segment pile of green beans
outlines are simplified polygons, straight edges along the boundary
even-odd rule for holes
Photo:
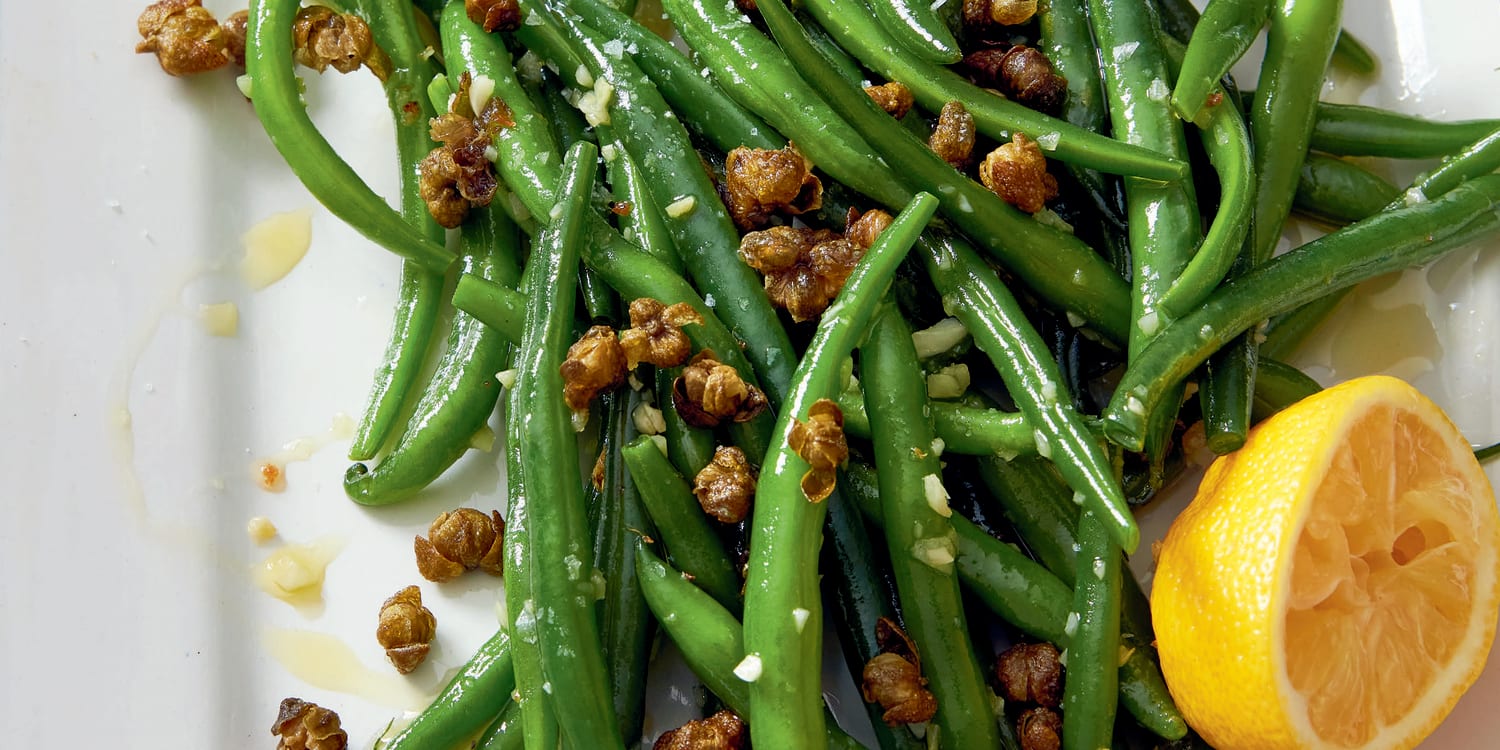
[[[991,683],[998,639],[1051,641],[1067,660],[1061,715],[1063,748],[1134,747],[1122,735],[1151,734],[1158,747],[1193,736],[1159,673],[1148,601],[1126,563],[1143,541],[1132,510],[1183,468],[1182,430],[1200,420],[1213,451],[1233,451],[1253,426],[1321,387],[1286,361],[1355,283],[1426,262],[1500,228],[1500,120],[1438,122],[1380,109],[1317,101],[1329,63],[1372,75],[1376,59],[1340,26],[1340,0],[1210,0],[1201,16],[1186,0],[1056,0],[1040,3],[1038,23],[1004,32],[1045,52],[1068,87],[1058,118],[971,84],[957,64],[989,30],[957,28],[953,8],[914,0],[761,0],[750,14],[723,0],[661,0],[678,38],[667,40],[614,0],[523,0],[518,28],[487,33],[460,0],[350,0],[332,5],[365,18],[393,70],[382,82],[395,127],[400,205],[393,209],[336,154],[306,113],[294,66],[295,0],[252,1],[246,61],[256,115],[288,165],[320,202],[402,263],[391,337],[352,448],[344,490],[371,511],[414,498],[458,462],[502,405],[506,480],[493,501],[505,511],[503,622],[427,708],[383,746],[411,750],[634,747],[668,729],[647,720],[657,686],[646,677],[659,639],[670,639],[713,703],[739,715],[759,748],[858,748],[867,735],[883,750],[1021,748]],[[766,281],[738,255],[743,238],[726,205],[725,155],[736,149],[780,149],[792,143],[822,183],[822,204],[799,220],[839,234],[853,215],[882,207],[897,215],[861,255],[817,321],[796,325],[773,306]],[[641,298],[689,305],[703,320],[681,331],[770,402],[765,412],[709,429],[676,410],[683,367],[642,366],[587,411],[569,411],[560,367],[578,333],[595,324],[626,328],[628,303]],[[497,195],[446,236],[424,207],[420,163],[435,146],[428,128],[463,78],[506,104],[511,120],[488,144]],[[1037,141],[1063,192],[1057,213],[1025,214],[926,146],[929,120],[953,100],[974,116],[976,162],[1017,133]],[[881,648],[875,623],[895,622],[910,639],[937,709],[923,737],[881,721],[885,707],[824,704],[824,643],[832,632],[856,683]],[[726,444],[743,450],[756,474],[750,517],[738,525],[714,521],[700,506],[698,476]],[[824,399],[836,406],[849,454],[830,495],[815,502],[803,490],[810,459],[794,450],[795,434]],[[1270,41],[1255,91],[1240,93],[1226,73],[1267,25]],[[860,86],[904,83],[917,106],[899,122],[880,110]],[[1271,258],[1292,212],[1334,229],[1325,237]],[[1380,159],[1443,159],[1403,190],[1381,176]],[[949,487],[972,487],[977,501],[950,504]]]

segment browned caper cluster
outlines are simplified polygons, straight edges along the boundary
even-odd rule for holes
[[[382,82],[387,79],[391,71],[391,62],[375,43],[369,25],[355,14],[341,14],[326,6],[314,5],[299,9],[293,25],[294,58],[297,63],[321,73],[330,67],[341,73],[351,73],[364,65]]]
[[[928,681],[921,675],[920,658],[913,643],[893,621],[883,617],[876,622],[876,635],[881,651],[866,664],[863,670],[861,690],[865,701],[878,703],[884,710],[882,718],[889,726],[926,722],[932,719],[938,708],[936,699],[926,687]]]
[[[226,18],[222,23],[222,27],[226,41],[226,49],[233,63],[237,66],[243,68],[246,63],[246,55],[249,20],[249,14],[247,10],[238,10]]]
[[[974,119],[961,102],[954,100],[944,104],[928,142],[929,148],[956,169],[963,170],[969,164],[976,138],[976,129]]]
[[[229,49],[229,35],[210,11],[202,7],[200,0],[162,0],[148,6],[138,18],[138,30],[142,38],[135,48],[137,53],[154,53],[163,71],[174,76],[194,75],[227,66],[233,57]],[[243,51],[243,40],[239,47]]]
[[[1020,739],[1021,750],[1061,750],[1062,721],[1060,716],[1054,709],[1042,707],[1034,707],[1023,711],[1017,719],[1017,733]]]
[[[276,719],[270,733],[278,738],[277,750],[345,750],[348,745],[347,733],[342,729],[339,715],[333,711],[294,697],[288,697],[281,702]]]
[[[620,333],[620,344],[626,355],[628,369],[635,370],[642,361],[658,367],[674,367],[686,361],[691,354],[691,342],[682,329],[686,325],[703,324],[703,317],[688,303],[676,303],[669,306],[651,298],[638,298],[629,304],[630,327]]]
[[[1022,703],[1032,703],[1045,707],[1055,707],[1060,704],[1062,695],[1063,673],[1059,652],[1053,644],[1044,642],[1017,644],[1007,649],[997,658],[996,671],[1004,700]]]
[[[859,247],[868,248],[872,246],[882,232],[893,223],[894,219],[889,213],[880,209],[872,209],[861,214],[856,209],[851,207],[846,217],[845,238],[852,242]]]
[[[741,240],[739,254],[746,263],[763,274],[765,290],[772,303],[787,310],[795,321],[801,322],[818,317],[837,295],[858,261],[863,257],[864,249],[830,230],[777,226],[746,234]]]
[[[704,719],[691,721],[678,728],[663,733],[653,745],[653,750],[743,750],[749,746],[749,734],[747,725],[734,713],[724,710]]]
[[[971,27],[984,27],[992,24],[1006,26],[1017,25],[1027,22],[1035,15],[1037,8],[1037,0],[964,0],[962,8],[964,24]]]
[[[914,96],[908,87],[899,82],[892,81],[883,84],[867,86],[863,90],[880,108],[896,119],[900,119],[908,113],[914,104]]]
[[[775,213],[797,215],[820,208],[822,204],[822,183],[812,172],[812,165],[797,149],[793,142],[780,149],[756,149],[741,147],[731,150],[726,158],[724,189],[726,203],[737,226],[745,231],[764,227]]]
[[[521,11],[518,0],[465,0],[466,15],[472,22],[481,26],[486,32],[503,31],[512,31],[519,27],[521,20]]]
[[[1058,650],[1050,643],[1015,644],[1000,655],[996,664],[996,672],[1000,686],[1001,697],[1009,702],[1035,705],[1018,716],[1017,732],[1020,737],[1023,750],[1057,750],[1061,744],[1062,722],[1056,710],[1061,703],[1063,691],[1063,668]]]
[[[980,167],[980,181],[1004,201],[1028,213],[1035,213],[1045,208],[1045,202],[1058,196],[1058,181],[1047,172],[1046,161],[1037,143],[1021,133],[1015,133],[1010,143],[1002,144],[986,157]]]
[[[1023,45],[1013,45],[1006,49],[988,48],[977,50],[965,56],[960,63],[977,85],[994,89],[1032,109],[1053,114],[1058,113],[1067,94],[1067,80],[1057,74],[1050,60],[1039,50]]]
[[[384,649],[389,660],[401,674],[406,674],[416,669],[426,657],[430,649],[430,644],[435,636],[436,622],[435,617],[422,603],[420,588],[416,586],[408,586],[386,600],[380,609],[376,634],[377,640]]]
[[[495,135],[514,124],[510,108],[498,97],[489,97],[476,113],[471,93],[473,79],[466,71],[460,77],[456,95],[451,99],[450,111],[432,119],[429,126],[431,139],[441,144],[430,152],[419,165],[421,197],[437,223],[451,229],[461,224],[471,207],[489,205],[499,185],[488,151]]]
[[[569,407],[575,411],[584,411],[598,394],[612,389],[625,382],[628,371],[626,354],[613,328],[606,326],[593,326],[577,341],[571,345],[560,368],[560,372],[564,380],[564,398]]]
[[[747,516],[756,486],[756,473],[741,448],[729,446],[718,446],[710,462],[694,478],[693,491],[705,513],[723,523],[738,523]]]
[[[416,536],[413,541],[417,568],[422,577],[434,582],[442,582],[454,579],[466,571],[479,569],[496,576],[502,575],[502,544],[505,525],[498,511],[487,515],[473,508],[460,508],[439,514],[430,525],[428,537]]]
[[[691,355],[691,341],[682,330],[683,326],[702,324],[702,316],[688,303],[664,304],[652,298],[636,298],[628,306],[632,326],[617,334],[611,326],[593,326],[570,347],[560,369],[564,382],[564,397],[571,409],[583,411],[597,395],[617,387],[643,362],[659,367],[674,367],[683,363]]]
[[[849,455],[848,443],[843,430],[843,414],[834,401],[824,398],[817,401],[810,407],[806,421],[794,420],[788,438],[789,447],[810,466],[801,480],[801,489],[808,500],[815,503],[823,501],[832,493],[836,483],[836,470],[847,462]]]
[[[762,390],[744,381],[737,369],[719,361],[712,350],[702,350],[691,360],[673,384],[672,394],[674,407],[685,422],[693,427],[714,428],[725,421],[740,422],[749,421],[766,409],[769,404]]]

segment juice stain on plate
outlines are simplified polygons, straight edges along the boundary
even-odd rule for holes
[[[373,669],[364,664],[350,647],[340,639],[328,634],[309,631],[272,628],[263,631],[262,643],[267,652],[285,669],[296,678],[314,687],[354,696],[384,707],[403,710],[421,710],[430,702],[431,696],[394,672],[391,668]]]
[[[243,237],[244,254],[239,267],[240,275],[247,285],[256,290],[263,289],[285,277],[305,256],[311,244],[311,209],[303,209],[295,211],[273,214],[251,228]]]
[[[356,423],[351,416],[341,412],[334,416],[329,428],[321,434],[302,436],[285,443],[280,451],[258,459],[251,465],[251,473],[260,487],[268,492],[282,492],[285,488],[285,470],[288,463],[308,461],[319,451],[335,442],[352,438]]]
[[[276,550],[252,568],[252,579],[263,592],[299,608],[313,607],[322,604],[322,589],[327,567],[343,549],[345,542],[342,538],[327,536],[306,544],[288,544]]]
[[[1357,287],[1319,329],[1293,362],[1307,369],[1326,384],[1368,374],[1386,374],[1409,381],[1432,370],[1444,351],[1431,312],[1435,296],[1422,270],[1383,275]]]

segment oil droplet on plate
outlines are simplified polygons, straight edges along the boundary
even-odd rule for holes
[[[239,317],[239,311],[235,303],[226,301],[212,304],[200,304],[198,310],[199,320],[207,333],[217,337],[232,338],[238,335]]]
[[[239,267],[241,278],[254,290],[264,289],[287,275],[305,256],[311,244],[311,209],[274,214],[252,227],[243,237],[244,254]]]
[[[322,600],[322,590],[326,569],[342,550],[345,540],[334,537],[324,537],[307,544],[289,544],[278,549],[252,568],[252,577],[256,585],[267,594],[300,608],[320,604]]]
[[[280,451],[256,460],[251,467],[251,473],[258,485],[265,491],[279,493],[286,489],[286,464],[307,461],[325,447],[337,441],[351,439],[356,425],[352,417],[341,412],[334,416],[329,428],[321,434],[302,436],[285,443]]]
[[[406,710],[420,710],[430,702],[431,696],[394,672],[391,668],[373,669],[362,662],[354,651],[340,639],[332,635],[310,631],[282,629],[268,629],[263,632],[262,643],[267,652],[285,669],[296,678],[314,687],[355,696],[388,708]]]

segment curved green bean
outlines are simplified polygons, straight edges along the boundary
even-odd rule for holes
[[[745,598],[745,643],[748,658],[761,664],[760,676],[749,685],[753,710],[764,719],[752,725],[752,742],[765,747],[805,747],[817,750],[823,736],[818,667],[821,663],[822,606],[815,564],[826,508],[822,503],[810,503],[800,487],[801,476],[811,468],[787,443],[794,420],[805,420],[814,402],[835,395],[842,364],[857,343],[905,255],[936,210],[936,199],[920,193],[867,250],[834,303],[825,311],[799,365],[773,430],[771,451],[766,452],[756,490]],[[793,610],[806,610],[805,618],[793,617]]]
[[[1250,228],[1256,199],[1257,182],[1250,136],[1241,114],[1232,107],[1214,107],[1198,124],[1201,143],[1219,178],[1220,198],[1218,209],[1197,250],[1161,298],[1159,307],[1167,319],[1179,317],[1197,305],[1221,283],[1239,255]],[[1175,68],[1182,52],[1175,41],[1163,36],[1162,43],[1168,63]],[[1222,96],[1228,95],[1215,83],[1211,89]]]
[[[372,470],[363,463],[354,463],[345,474],[343,487],[349,498],[362,505],[389,505],[412,497],[441,475],[469,449],[472,436],[488,422],[501,392],[495,374],[505,367],[512,351],[505,333],[465,314],[454,318],[446,350],[404,430],[388,453]],[[464,226],[462,257],[466,276],[501,284],[514,284],[518,278],[519,230],[499,209],[484,208],[476,212]]]
[[[1167,386],[1178,382],[1233,337],[1266,319],[1379,274],[1428,262],[1500,226],[1494,207],[1500,200],[1500,175],[1470,179],[1434,201],[1380,213],[1277,257],[1221,288],[1199,309],[1173,323],[1127,369],[1104,415],[1105,431],[1112,441],[1134,451],[1140,448],[1144,417],[1160,401]]]
[[[335,215],[375,243],[430,270],[440,272],[450,266],[455,256],[439,243],[411,226],[362,180],[322,136],[305,111],[294,69],[291,27],[301,3],[296,0],[256,0],[251,3],[247,40],[246,72],[254,83],[253,106],[274,146],[310,192]]]

